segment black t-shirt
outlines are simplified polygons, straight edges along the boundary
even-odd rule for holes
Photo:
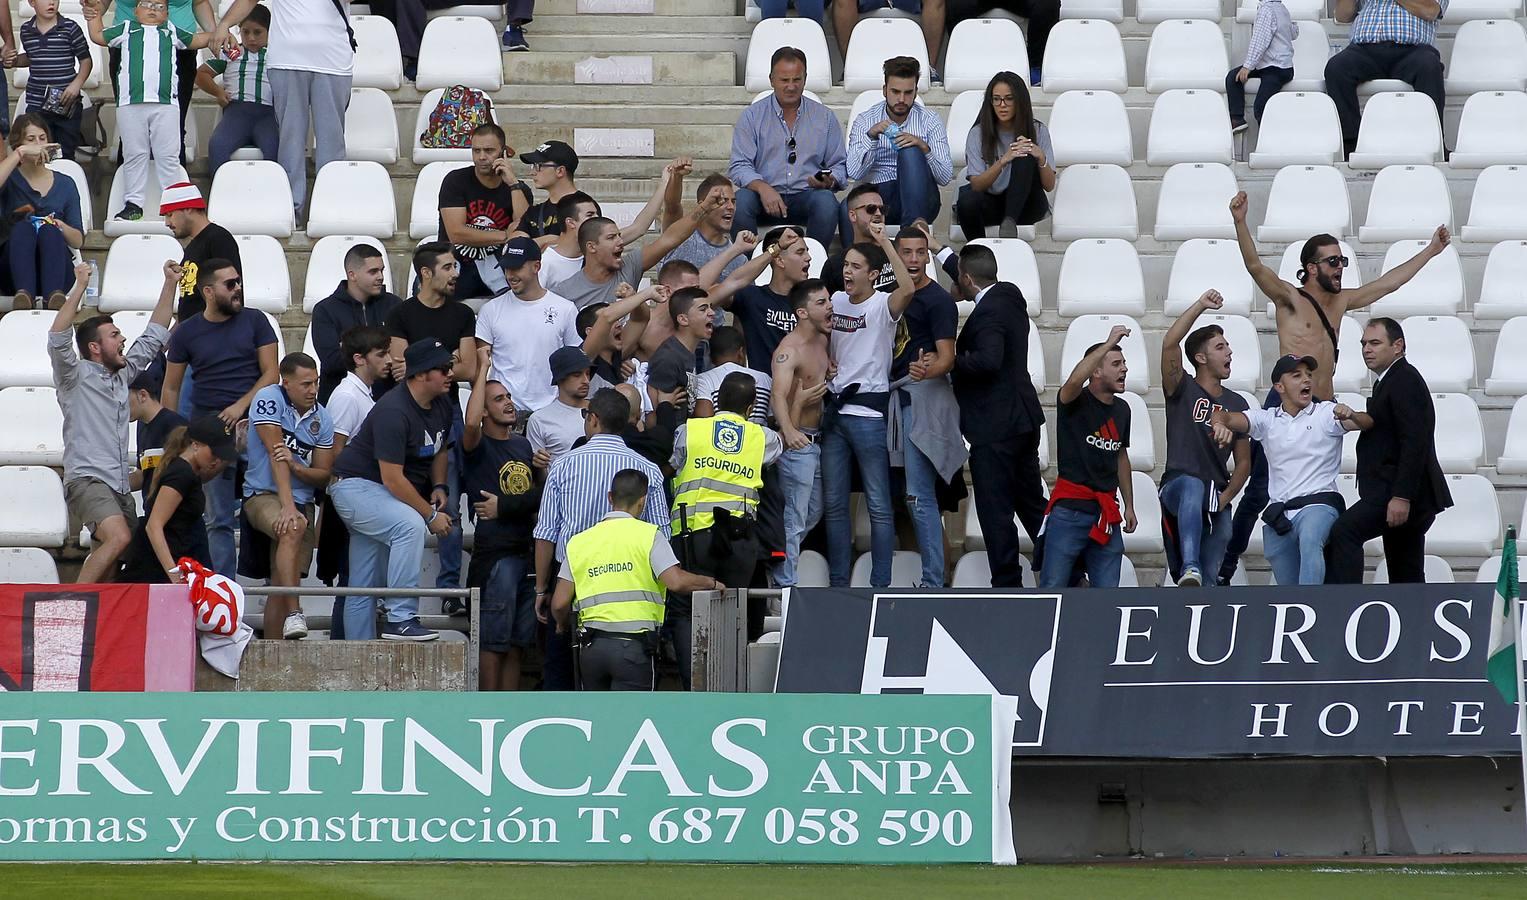
[[[164,407],[151,421],[138,423],[136,427],[136,439],[138,451],[140,455],[146,450],[163,448],[169,435],[175,428],[187,425],[187,420],[174,410]]]
[[[915,291],[909,305],[898,322],[893,351],[893,359],[890,374],[892,382],[907,375],[910,363],[925,353],[936,353],[936,341],[941,340],[953,340],[957,336],[958,312],[953,296],[934,280],[927,285]]]
[[[188,462],[178,455],[164,462],[159,484],[150,491],[145,500],[145,512],[124,555],[117,581],[131,583],[169,583],[169,578],[153,549],[146,528],[146,523],[163,488],[172,488],[180,494],[181,500],[165,525],[164,536],[172,557],[177,561],[183,557],[191,557],[208,567],[212,566],[206,528],[203,522],[204,499],[201,481]]]
[[[442,398],[436,398],[427,410],[420,407],[406,386],[401,385],[378,400],[357,431],[347,443],[334,466],[334,474],[339,477],[358,477],[382,483],[379,461],[403,465],[405,477],[421,496],[428,499],[433,487],[432,466],[435,455],[448,449],[452,418],[451,406]]]
[[[828,257],[824,264],[820,277],[831,293],[835,293],[845,290],[842,275],[845,253],[841,251]],[[889,262],[883,265],[880,273],[876,280],[875,290],[888,292],[895,289],[897,281],[894,271]]]
[[[483,499],[481,491],[496,494],[498,499],[498,516],[496,520],[477,519],[473,556],[493,552],[519,554],[528,553],[533,544],[532,534],[541,497],[541,486],[535,478],[532,447],[524,436],[512,434],[506,439],[500,440],[483,435],[477,447],[465,453],[464,484],[469,503],[475,504]]]
[[[1112,404],[1104,404],[1086,387],[1071,403],[1058,403],[1058,473],[1060,478],[1105,493],[1117,491],[1119,484],[1118,458],[1129,446],[1130,424],[1130,407],[1124,399],[1116,396]],[[1094,501],[1062,500],[1057,505],[1096,513],[1097,505]]]
[[[729,310],[743,331],[749,368],[768,374],[772,372],[772,358],[782,339],[795,328],[796,320],[787,296],[778,294],[763,286],[750,285],[735,293]]]
[[[459,350],[462,338],[475,339],[475,313],[460,300],[448,299],[438,308],[427,307],[415,296],[402,302],[386,317],[385,328],[389,336],[403,339],[408,344],[427,338],[437,339],[453,352]],[[447,393],[447,400],[453,409],[456,404],[455,391]]]
[[[513,200],[516,193],[520,193],[529,201],[530,193],[524,182],[502,183],[496,188],[487,187],[478,179],[472,167],[452,170],[442,181],[438,197],[439,208],[465,208],[467,225],[478,229],[510,231],[514,223]],[[453,245],[457,258],[464,260],[485,259],[495,247]],[[447,241],[443,217],[438,226],[438,240]]]
[[[557,210],[557,204],[549,200],[532,206],[527,209],[519,228],[533,238],[552,235],[559,235],[564,231],[561,217]]]
[[[1162,483],[1177,475],[1185,475],[1212,482],[1221,491],[1227,486],[1229,478],[1227,463],[1233,448],[1220,448],[1213,439],[1210,419],[1214,409],[1221,408],[1236,412],[1246,412],[1248,405],[1244,397],[1229,389],[1223,389],[1218,397],[1213,397],[1194,379],[1185,374],[1180,378],[1176,392],[1165,397],[1167,450],[1166,470]],[[1236,440],[1246,440],[1246,435],[1238,435]]]
[[[225,259],[231,261],[242,277],[242,264],[238,242],[228,230],[215,223],[210,223],[184,247],[182,263],[183,269],[176,314],[177,320],[183,322],[204,311],[205,302],[195,287],[199,276],[201,264],[211,259]]]

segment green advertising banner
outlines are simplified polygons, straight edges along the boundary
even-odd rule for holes
[[[918,863],[1015,861],[1008,807],[1013,709],[988,696],[705,694],[314,693],[218,694],[7,693],[0,697],[0,860],[237,859],[334,860],[465,859],[474,860]]]

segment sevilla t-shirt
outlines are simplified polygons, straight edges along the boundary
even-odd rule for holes
[[[1085,387],[1071,403],[1058,402],[1058,473],[1060,478],[1103,493],[1117,492],[1119,485],[1118,456],[1129,448],[1130,408],[1126,401],[1116,396],[1113,403],[1104,403]],[[1096,502],[1084,500],[1060,500],[1056,505],[1093,513],[1099,511]]]
[[[743,332],[748,366],[756,371],[768,374],[772,372],[772,358],[781,341],[795,328],[796,318],[787,296],[775,293],[766,286],[748,285],[736,293],[729,308]]]
[[[894,338],[899,319],[892,317],[888,305],[889,295],[878,290],[861,303],[854,303],[845,291],[833,295],[833,330],[830,336],[830,352],[838,367],[836,375],[829,383],[829,390],[840,395],[852,385],[858,384],[857,394],[886,393],[889,389],[889,376]],[[875,409],[855,404],[851,398],[840,409],[841,414],[869,417],[879,417],[883,414]]]

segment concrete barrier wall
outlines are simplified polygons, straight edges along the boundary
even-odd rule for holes
[[[242,661],[241,677],[236,680],[225,677],[198,660],[196,691],[468,691],[467,658],[468,644],[463,641],[439,641],[424,643],[353,641],[254,641],[249,644]]]

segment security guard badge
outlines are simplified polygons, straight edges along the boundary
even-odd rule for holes
[[[714,425],[714,433],[713,442],[718,452],[731,455],[741,453],[744,437],[744,428],[740,423],[722,420],[715,420]]]

